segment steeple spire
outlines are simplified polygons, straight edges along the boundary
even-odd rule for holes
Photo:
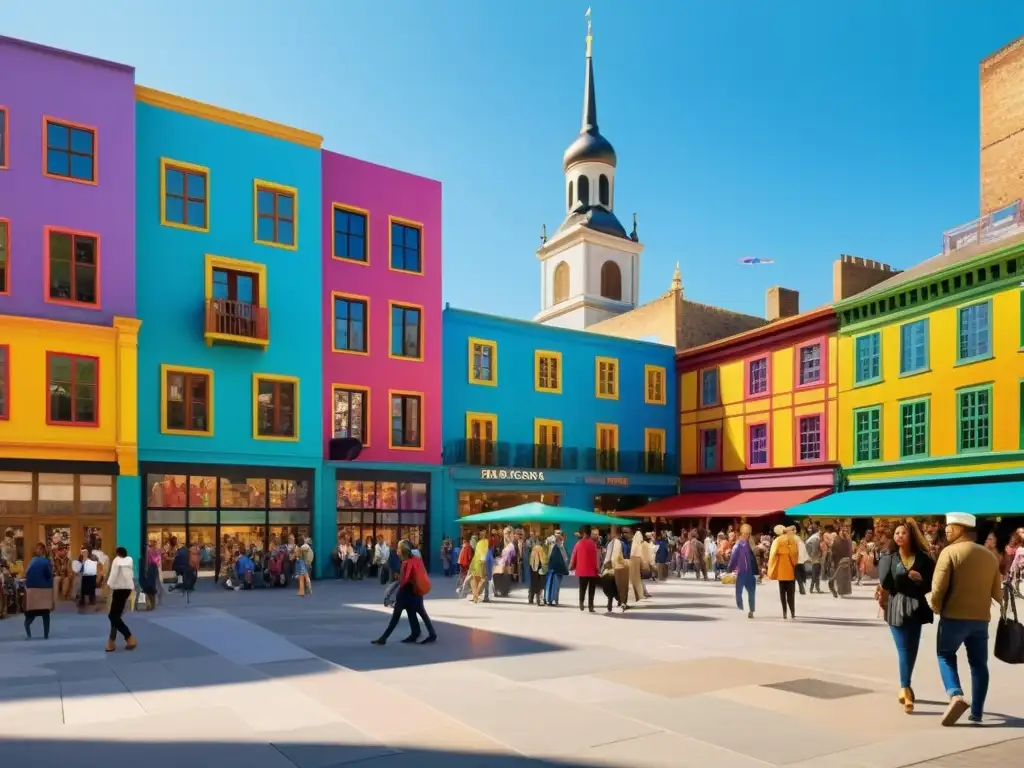
[[[583,113],[582,118],[581,132],[587,133],[598,134],[596,95],[594,79],[592,53],[593,43],[591,10],[589,7],[586,12],[587,25],[586,48],[586,64]]]

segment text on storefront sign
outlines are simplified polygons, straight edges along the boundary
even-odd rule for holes
[[[541,481],[545,480],[544,472],[536,470],[500,469],[482,469],[480,475],[481,479],[488,480],[512,480]]]

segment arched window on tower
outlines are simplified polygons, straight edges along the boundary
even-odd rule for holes
[[[599,178],[599,201],[602,206],[609,208],[610,194],[610,187],[608,178],[605,174],[601,174]]]
[[[618,301],[622,301],[622,284],[621,271],[617,263],[613,261],[606,261],[602,266],[600,276],[601,276],[600,291],[602,297]]]
[[[574,209],[574,195],[573,197],[574,187],[573,183],[570,179],[568,187],[568,208],[570,211]]]
[[[569,298],[569,284],[570,272],[569,265],[563,261],[556,266],[554,273],[553,304],[557,304]]]
[[[578,179],[578,201],[584,206],[589,206],[589,179],[585,176],[580,176]]]

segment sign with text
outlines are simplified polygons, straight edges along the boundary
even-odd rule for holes
[[[485,480],[507,480],[530,481],[538,481],[542,482],[546,479],[543,471],[537,470],[507,469],[495,469],[487,468],[480,471],[480,479]]]
[[[585,484],[614,486],[625,487],[629,486],[629,477],[586,476],[584,479]]]

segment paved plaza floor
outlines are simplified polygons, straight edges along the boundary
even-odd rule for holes
[[[915,680],[919,711],[907,717],[897,703],[896,662],[891,639],[866,586],[844,601],[825,595],[798,597],[798,620],[782,622],[775,584],[759,587],[757,619],[735,609],[732,587],[686,580],[652,585],[653,598],[625,615],[579,612],[572,578],[563,589],[561,608],[527,606],[525,592],[477,606],[453,597],[453,582],[438,577],[427,605],[441,639],[432,647],[400,644],[408,629],[405,620],[386,647],[370,646],[389,618],[377,584],[319,582],[312,597],[300,598],[291,591],[199,591],[188,607],[173,593],[157,612],[127,614],[140,646],[133,652],[104,653],[105,615],[54,614],[50,640],[25,641],[19,616],[0,623],[0,762],[14,766],[189,765],[216,768],[325,768],[356,763],[367,768],[427,766],[507,768],[529,765],[736,768],[779,766],[830,768],[1021,764],[1024,752],[1024,671],[994,662],[986,724],[942,729],[938,721],[945,702],[934,656],[934,627],[927,627]]]

